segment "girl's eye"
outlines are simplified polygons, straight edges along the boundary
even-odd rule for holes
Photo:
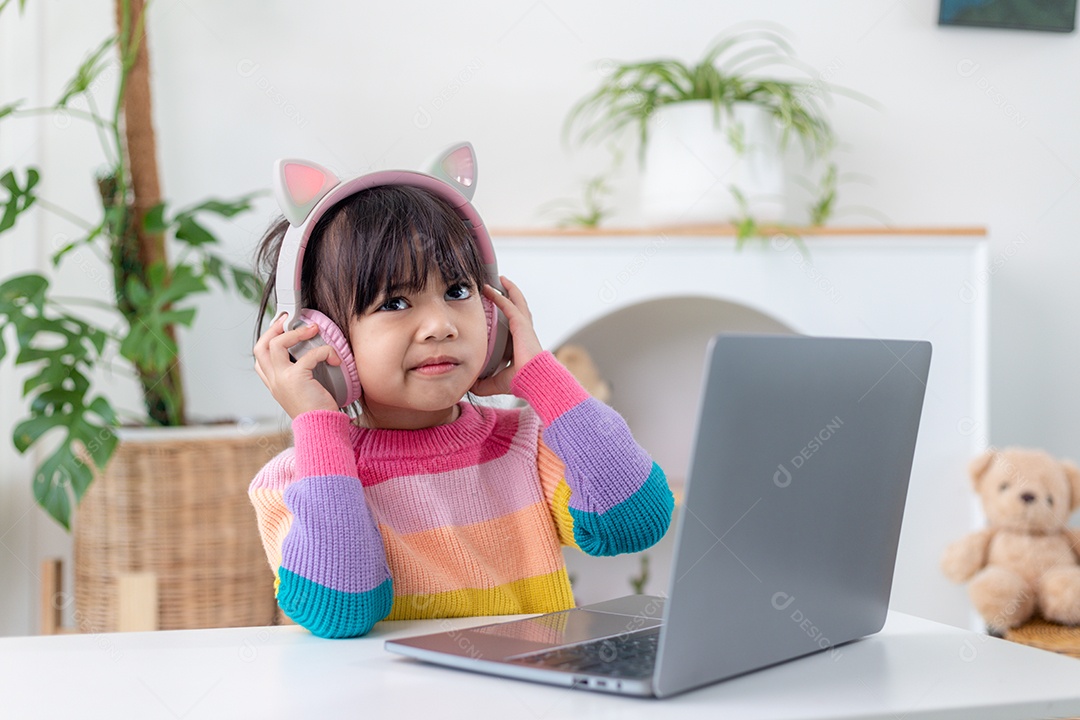
[[[408,307],[407,301],[401,297],[395,297],[387,300],[378,307],[378,310],[383,311],[392,311],[403,310]]]
[[[446,298],[453,300],[461,300],[469,298],[472,293],[469,285],[462,283],[457,283],[449,287],[446,292]]]

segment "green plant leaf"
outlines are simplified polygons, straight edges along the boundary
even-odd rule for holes
[[[10,4],[11,0],[0,0],[0,13]],[[26,0],[18,0],[18,5],[21,13],[25,8]]]
[[[77,441],[91,458],[97,467],[103,469],[112,455],[118,443],[117,437],[110,427],[90,423],[86,418],[85,413],[81,413],[71,422],[69,434],[69,442]],[[81,498],[82,492],[76,486],[76,495]]]
[[[188,265],[178,265],[173,269],[173,273],[168,283],[158,288],[158,293],[155,297],[155,306],[163,308],[175,302],[186,298],[190,295],[205,292],[208,288],[204,281],[196,275],[194,269]],[[151,268],[152,272],[157,268]]]
[[[209,244],[214,244],[218,242],[217,238],[191,215],[178,215],[176,219],[177,226],[176,235],[177,239],[193,246],[199,246]]]
[[[116,426],[118,422],[117,415],[108,400],[101,396],[97,396],[88,406],[89,410],[96,414],[111,426]]]
[[[57,109],[65,107],[72,97],[87,92],[97,78],[105,69],[108,65],[108,60],[103,59],[116,41],[115,36],[110,36],[95,50],[85,59],[67,85],[63,94],[56,104]]]
[[[25,185],[20,186],[13,170],[8,170],[0,179],[0,184],[7,192],[8,198],[2,202],[3,208],[3,214],[0,218],[0,235],[14,226],[17,217],[31,207],[37,198],[32,192],[40,177],[38,170],[32,166],[25,169],[26,179]]]
[[[62,362],[45,362],[38,373],[28,378],[24,381],[22,392],[23,396],[29,396],[37,387],[62,387],[66,384],[78,389],[82,384],[89,384],[84,375]],[[60,360],[54,356],[60,354],[53,351],[44,351],[41,359],[54,360]]]
[[[70,484],[75,496],[76,503],[80,501],[93,480],[93,473],[90,467],[79,458],[73,456],[73,461],[70,467]]]
[[[81,407],[83,398],[82,394],[59,387],[52,387],[38,394],[31,402],[31,412],[42,414],[67,415],[74,409]]]
[[[207,252],[203,257],[202,275],[213,279],[219,283],[222,287],[227,287],[226,281],[224,273],[225,262],[217,255]]]
[[[0,118],[15,112],[24,101],[23,100],[19,100],[5,105],[0,105]],[[0,6],[0,11],[2,11],[2,6]]]
[[[167,231],[171,223],[167,222],[164,216],[166,205],[165,203],[159,203],[148,210],[143,217],[143,230],[153,235],[161,234]]]
[[[16,320],[19,335],[20,351],[15,361],[19,365],[44,360],[65,365],[86,356],[83,333],[84,323],[65,317],[23,316]]]
[[[235,287],[242,298],[251,302],[259,302],[263,291],[263,284],[260,278],[255,274],[241,267],[235,266],[231,266],[231,270]]]
[[[178,351],[176,343],[168,335],[166,330],[157,317],[140,318],[130,328],[126,336],[122,339],[119,351],[121,355],[143,370],[154,373],[160,373],[169,368]]]
[[[76,465],[83,465],[73,454],[68,446],[61,446],[44,460],[35,474],[33,488],[36,501],[44,508],[47,513],[66,529],[70,529],[72,504],[70,494],[74,475],[78,472]]]
[[[108,339],[108,334],[98,328],[88,328],[85,339],[89,341],[99,355],[103,353]]]
[[[16,449],[20,454],[24,453],[48,431],[55,428],[64,426],[63,418],[53,415],[37,415],[21,422],[13,429],[13,441]]]
[[[12,308],[19,307],[25,304],[29,304],[37,308],[39,312],[43,309],[46,294],[49,284],[47,279],[37,273],[30,273],[11,278],[0,285],[0,311],[10,312]]]
[[[214,198],[184,209],[178,216],[193,216],[199,213],[204,212],[218,215],[226,218],[230,218],[247,211],[251,209],[251,201],[262,194],[258,192],[248,194],[235,199],[225,200]]]
[[[102,221],[86,235],[71,242],[62,247],[51,257],[52,266],[57,267],[63,258],[70,252],[80,246],[89,244],[101,235],[106,226],[104,221]]]
[[[830,163],[827,168],[820,182],[819,196],[810,207],[810,221],[812,225],[817,226],[824,225],[834,212],[837,189],[837,167],[835,163]]]

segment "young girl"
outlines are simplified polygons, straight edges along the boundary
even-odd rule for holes
[[[268,558],[275,573],[278,603],[289,617],[320,637],[363,636],[378,620],[550,612],[574,606],[559,544],[573,545],[594,556],[639,551],[657,542],[668,529],[673,503],[664,473],[636,443],[621,416],[591,397],[538,341],[524,295],[504,277],[505,296],[494,290],[476,234],[478,222],[463,223],[460,207],[473,187],[475,163],[468,145],[467,173],[450,176],[452,194],[418,187],[417,173],[381,174],[374,186],[362,177],[339,185],[332,176],[283,178],[278,198],[294,226],[322,211],[303,253],[295,304],[322,313],[340,329],[353,360],[361,397],[347,414],[319,379],[319,369],[342,370],[344,354],[325,344],[293,360],[288,349],[319,334],[316,324],[288,324],[279,316],[255,344],[256,371],[291,419],[295,446],[268,462],[249,488]],[[504,315],[512,337],[512,362],[492,377],[481,377],[489,351],[489,302]],[[263,309],[278,284],[278,312],[283,305],[278,256],[290,223],[284,219],[269,230],[259,247],[259,261],[268,274]],[[461,400],[468,395],[512,394],[528,402],[524,409],[492,409]],[[347,192],[328,208],[316,205],[333,188]]]

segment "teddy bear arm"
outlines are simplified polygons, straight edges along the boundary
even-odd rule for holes
[[[985,529],[970,534],[956,541],[948,546],[941,561],[941,568],[946,577],[954,582],[961,583],[965,582],[986,565],[989,545],[994,533],[993,529]]]
[[[1078,562],[1080,562],[1080,528],[1065,527],[1062,532],[1071,547],[1072,551]]]

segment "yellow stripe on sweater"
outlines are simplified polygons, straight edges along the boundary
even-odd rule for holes
[[[556,572],[515,581],[490,588],[470,588],[430,594],[420,594],[395,596],[392,608],[387,620],[400,620],[432,618],[555,612],[573,607],[574,601],[566,571],[563,567]]]
[[[564,544],[577,548],[577,544],[574,539],[574,522],[569,510],[569,503],[572,491],[564,478],[560,480],[554,491],[551,506],[552,514],[555,521],[560,539]]]
[[[560,542],[564,545],[578,548],[573,532],[573,521],[568,511],[571,491],[565,479],[565,464],[540,438],[538,445],[537,466],[542,488],[549,505],[550,512],[555,525]]]

